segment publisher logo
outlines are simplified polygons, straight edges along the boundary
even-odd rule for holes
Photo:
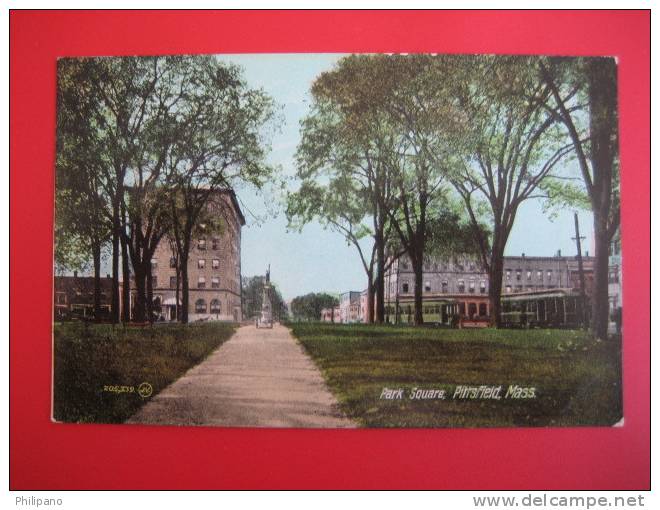
[[[146,398],[152,395],[153,391],[152,385],[146,382],[144,382],[139,385],[138,389],[138,393],[142,398]]]

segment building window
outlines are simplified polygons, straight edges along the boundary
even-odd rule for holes
[[[157,259],[152,259],[151,262],[151,267],[152,271],[157,269],[158,266]]]
[[[479,315],[483,317],[485,317],[488,315],[487,312],[487,305],[484,303],[480,303],[479,306]]]
[[[158,286],[158,282],[157,277],[158,276],[152,275],[151,279],[152,281],[152,288],[156,288]]]
[[[543,279],[543,274],[542,270],[537,270],[537,279],[542,281]]]
[[[442,285],[442,293],[447,293],[448,291],[448,283],[447,281],[443,281],[441,285]]]
[[[506,279],[509,280],[511,279],[511,270],[506,270]]]
[[[401,265],[402,269],[407,270],[408,268],[408,264],[404,262],[402,262]]]
[[[553,271],[551,270],[547,270],[547,279],[548,281],[552,281]]]
[[[210,303],[210,312],[213,313],[217,314],[221,313],[221,304],[219,300],[217,299],[213,299]]]
[[[202,289],[205,288],[206,280],[205,282],[205,277],[201,276],[198,279],[198,288]]]
[[[465,269],[463,264],[459,263],[457,263],[456,266],[458,270],[459,271],[463,272]]]
[[[206,313],[206,303],[204,299],[198,299],[195,304],[195,312],[198,313]]]
[[[470,293],[474,293],[475,291],[475,282],[474,280],[470,280],[469,283],[469,291]]]
[[[198,262],[198,269],[204,269],[205,267],[205,259],[199,259]]]
[[[465,284],[464,280],[458,280],[458,292],[460,293],[464,293],[465,291]]]
[[[57,292],[56,295],[56,303],[62,305],[62,304],[66,304],[66,294],[63,292]]]
[[[480,292],[481,294],[485,294],[486,292],[486,282],[485,280],[481,280],[480,285]]]
[[[218,238],[213,238],[212,241],[212,249],[214,250],[218,250],[219,248],[219,242],[220,242]]]
[[[527,280],[531,280],[532,278],[532,272],[533,271],[529,270],[527,272]]]
[[[177,282],[176,276],[170,276],[170,288],[176,289],[176,280]]]
[[[216,289],[220,287],[220,281],[219,277],[212,277],[211,280],[211,284],[212,288],[216,288]]]
[[[172,268],[176,268],[176,259],[175,257],[171,257],[169,262],[170,266],[168,267]]]
[[[521,270],[516,270],[516,280],[521,282],[522,274]]]
[[[402,293],[409,293],[409,284],[408,282],[404,282],[402,285]]]
[[[425,287],[424,288],[426,292],[430,292],[431,290],[431,285],[430,281],[426,281],[425,283]]]
[[[511,293],[512,291],[512,287],[509,285],[507,285],[506,288],[506,293]]]
[[[206,239],[204,238],[200,238],[198,241],[197,246],[198,250],[206,250]]]
[[[220,265],[220,260],[218,259],[213,259],[212,262],[212,268],[215,269],[219,269]]]

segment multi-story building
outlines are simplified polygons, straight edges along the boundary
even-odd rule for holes
[[[336,322],[340,322],[341,312],[339,306],[332,308],[323,308],[321,311],[321,322],[329,322],[333,323]]]
[[[424,265],[423,279],[423,292],[424,314],[437,314],[442,322],[447,322],[449,315],[455,312],[469,320],[486,321],[490,314],[488,273],[476,259],[469,257],[457,257],[446,260],[436,259],[427,261]],[[507,256],[504,260],[502,295],[530,291],[560,288],[580,288],[577,257],[565,257],[559,252],[553,257]],[[393,322],[401,319],[409,321],[414,312],[414,271],[406,257],[394,262],[385,276],[386,288],[385,298],[386,308],[386,320]],[[585,292],[590,295],[593,278],[593,257],[583,256],[583,272],[585,276]]]
[[[360,308],[360,298],[361,292],[357,291],[347,291],[349,292],[342,293],[339,300],[340,322],[345,323],[352,323],[361,321]]]
[[[506,294],[519,292],[563,288],[580,289],[579,263],[576,256],[562,256],[559,250],[556,255],[552,257],[525,256],[525,254],[519,257],[513,256],[505,256],[502,286],[502,293]],[[585,294],[591,295],[593,287],[593,280],[594,258],[587,255],[582,257],[583,271],[585,282]]]
[[[230,190],[219,190],[213,194],[209,202],[207,211],[213,220],[212,224],[200,224],[187,262],[189,285],[189,321],[208,320],[241,321],[241,228],[246,223],[234,193]],[[167,239],[163,239],[156,250],[152,262],[152,282],[155,308],[163,320],[175,320],[177,307],[175,295],[177,286],[176,267],[176,257]],[[179,307],[181,299],[179,292]]]
[[[62,321],[76,319],[94,319],[94,277],[88,276],[78,276],[78,272],[74,272],[73,276],[54,276],[54,321]],[[110,319],[112,288],[112,278],[108,275],[100,280],[100,305],[101,315],[98,319],[105,320]],[[120,301],[122,297],[121,287],[122,283],[120,281]]]

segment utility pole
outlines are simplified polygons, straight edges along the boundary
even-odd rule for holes
[[[580,237],[578,217],[577,212],[574,213],[575,231],[575,237],[571,239],[576,240],[577,252],[578,267],[580,286],[580,292],[582,304],[582,324],[586,327],[585,315],[586,305],[586,298],[585,285],[581,247],[581,241],[585,239],[585,236]]]

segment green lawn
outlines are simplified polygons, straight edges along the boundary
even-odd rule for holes
[[[622,416],[620,339],[595,344],[584,332],[571,330],[460,330],[390,326],[292,323],[288,326],[320,368],[345,413],[366,427],[474,427],[612,425]],[[510,384],[534,388],[535,397],[526,399],[452,399],[456,385],[503,385],[502,398]],[[445,400],[412,400],[407,397],[414,387],[425,389],[445,389]],[[388,400],[379,398],[384,388],[404,388],[404,399]]]
[[[57,324],[54,328],[54,417],[57,421],[72,422],[121,423],[150,399],[140,396],[138,389],[141,383],[149,383],[153,389],[153,396],[182,375],[190,368],[199,363],[232,335],[237,325],[232,324],[214,322],[184,325],[164,325],[142,328],[74,323]]]

